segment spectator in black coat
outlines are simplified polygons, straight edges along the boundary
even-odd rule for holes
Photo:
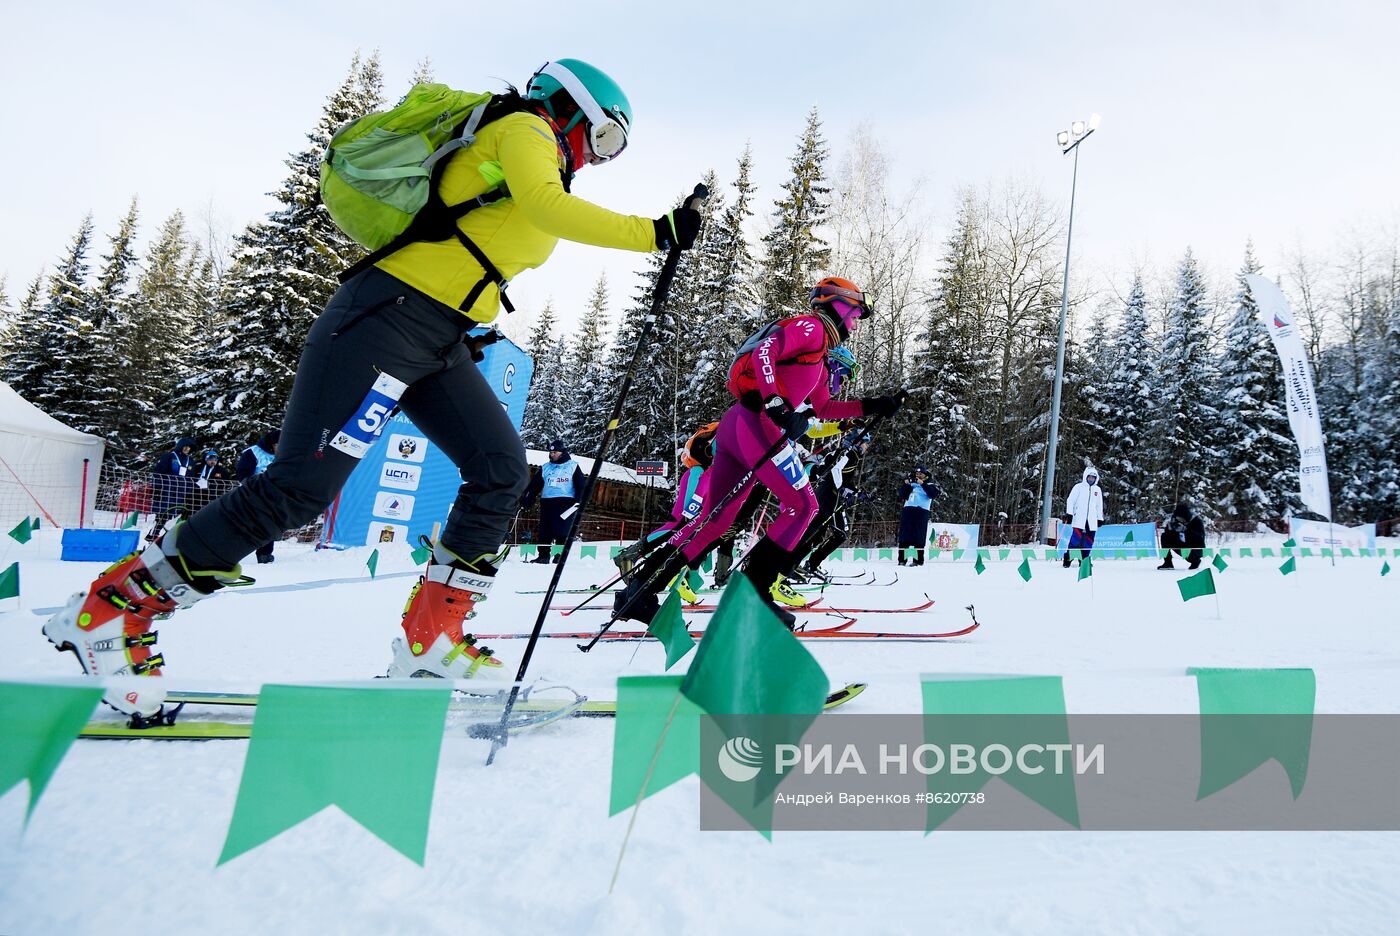
[[[233,472],[221,464],[216,450],[210,449],[203,452],[203,463],[199,471],[196,482],[201,487],[207,487],[209,481],[216,481],[229,482],[235,480]],[[222,493],[222,489],[216,489],[213,496]]]
[[[1162,549],[1180,551],[1190,550],[1184,554],[1191,570],[1199,569],[1205,544],[1205,528],[1202,519],[1196,515],[1188,503],[1184,501],[1177,504],[1171,516],[1166,521],[1160,537]],[[1172,570],[1174,565],[1170,550],[1158,570]]]
[[[277,445],[280,438],[280,430],[272,430],[263,434],[256,443],[246,448],[241,454],[235,470],[235,479],[241,483],[255,475],[264,472],[275,459]],[[272,540],[258,547],[256,551],[257,563],[262,564],[274,562],[273,552],[276,540]]]
[[[187,507],[194,487],[193,481],[198,469],[193,452],[195,445],[194,439],[186,437],[178,440],[172,450],[164,454],[157,462],[153,469],[154,506],[156,510],[156,515],[152,528],[146,537],[147,541],[154,541],[168,521]]]

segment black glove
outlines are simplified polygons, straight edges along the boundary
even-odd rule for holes
[[[493,329],[479,335],[468,334],[463,340],[470,353],[472,361],[479,362],[484,361],[484,353],[482,349],[496,343],[502,335],[497,331]]]
[[[764,412],[770,420],[781,429],[788,440],[796,441],[804,437],[810,425],[810,421],[807,413],[797,412],[782,396],[772,395],[764,403]]]
[[[701,226],[701,215],[697,210],[687,207],[680,207],[653,221],[657,248],[661,250],[669,250],[673,249],[686,250],[691,249],[694,245]]]
[[[893,415],[903,404],[907,397],[907,391],[902,389],[894,394],[885,395],[869,398],[864,398],[860,401],[862,405],[862,413],[866,416],[881,416],[888,417]]]
[[[1071,514],[1065,514],[1062,518],[1063,522],[1067,524],[1072,523],[1073,518]]]

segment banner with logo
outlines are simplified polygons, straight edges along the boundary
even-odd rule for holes
[[[1092,553],[1095,558],[1103,557],[1135,556],[1138,550],[1156,551],[1156,526],[1152,523],[1114,524],[1100,527],[1095,535]],[[1073,528],[1068,524],[1061,522],[1058,529],[1057,552],[1062,558],[1068,550]]]
[[[1311,371],[1305,348],[1285,298],[1276,284],[1256,273],[1245,277],[1282,363],[1290,425],[1300,452],[1300,493],[1306,509],[1330,519],[1332,513],[1323,435]]]
[[[956,524],[932,522],[929,543],[934,550],[972,550],[971,555],[965,556],[969,562],[975,560],[979,541],[979,524]]]
[[[1299,548],[1335,548],[1362,549],[1375,550],[1377,528],[1375,523],[1351,527],[1295,518],[1289,518],[1289,534]]]
[[[323,544],[349,546],[415,543],[420,535],[431,535],[433,524],[443,522],[462,482],[458,469],[441,449],[433,445],[405,414],[400,412],[385,421],[327,514]],[[477,365],[518,430],[522,422],[533,372],[533,360],[510,340],[504,338],[484,349],[485,359]]]

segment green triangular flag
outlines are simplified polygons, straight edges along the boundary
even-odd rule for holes
[[[1384,561],[1381,570],[1381,576],[1383,577],[1389,574],[1391,570],[1390,565],[1388,561]]]
[[[1228,564],[1222,555],[1217,555],[1214,559],[1211,565],[1219,572],[1223,572],[1228,568]]]
[[[0,574],[0,601],[18,597],[20,593],[20,581],[19,562],[14,562]]]
[[[1201,774],[1197,800],[1203,799],[1245,777],[1270,759],[1277,760],[1287,773],[1295,801],[1304,789],[1309,762],[1316,691],[1315,673],[1310,669],[1258,669],[1192,668],[1187,671],[1197,679],[1201,719]]]
[[[1078,571],[1077,581],[1081,581],[1092,576],[1092,557],[1087,550],[1083,552]]]
[[[1020,576],[1025,582],[1029,582],[1032,577],[1032,573],[1030,563],[1028,558],[1024,558],[1017,570]]]
[[[983,574],[986,568],[986,565],[980,552],[979,553],[974,565],[974,569],[977,575]]]
[[[1014,752],[1029,744],[1070,743],[1061,676],[1001,676],[966,674],[923,674],[921,678],[926,743],[946,750],[955,742],[983,750],[994,744],[1005,745]],[[1073,826],[1080,826],[1075,779],[1071,773],[1048,770],[1035,774],[1012,771],[1002,774],[999,778]],[[993,776],[981,768],[970,773],[937,772],[928,774],[929,805],[926,816],[926,833],[935,830],[961,808],[962,797],[952,797],[953,803],[935,803],[936,794],[973,794],[982,788]]]
[[[138,512],[132,511],[125,519],[120,528],[123,530],[133,528],[138,524]]]
[[[1125,544],[1128,543],[1134,542],[1134,534],[1132,530],[1128,530],[1124,537],[1123,541]]]
[[[1289,557],[1279,568],[1279,570],[1283,575],[1287,575],[1296,571],[1296,558]]]
[[[32,528],[30,519],[26,518],[18,523],[8,534],[13,539],[22,544],[29,542],[32,534]]]
[[[1296,543],[1294,539],[1290,537],[1283,542],[1283,547],[1288,548],[1292,548],[1296,546]]]
[[[434,552],[432,546],[423,545],[413,550],[411,554],[411,560],[415,566],[423,564],[429,560]]]
[[[609,816],[615,815],[633,806],[642,794],[649,796],[698,771],[700,742],[699,709],[679,693],[684,676],[651,676],[647,677],[622,677],[617,680],[617,708],[614,735]]]
[[[29,780],[29,800],[25,819],[27,823],[53,774],[63,759],[69,747],[87,722],[103,693],[101,685],[67,686],[34,684],[0,683],[0,723],[5,725],[5,740],[0,755],[0,794],[7,792],[23,779]]]
[[[1198,597],[1216,594],[1216,589],[1212,569],[1207,567],[1196,574],[1182,578],[1177,582],[1183,601],[1188,601]]]
[[[665,670],[668,670],[689,652],[695,642],[688,630],[682,616],[681,607],[682,602],[678,590],[672,589],[668,597],[654,616],[647,630],[661,642],[666,652]]]
[[[682,686],[682,694],[714,718],[702,720],[702,737],[708,732],[718,746],[745,737],[769,758],[779,744],[797,744],[813,720],[822,712],[830,682],[817,662],[763,601],[743,574],[734,577],[722,596]],[[723,773],[717,756],[701,757],[701,780],[757,830],[768,836],[771,826],[772,797],[782,777],[774,771],[763,771],[743,782],[731,780]]]
[[[37,532],[40,528],[40,518],[36,515],[31,522],[31,532]]]
[[[366,565],[369,571],[371,578],[375,577],[379,558],[379,551],[376,547],[368,558]]]
[[[263,685],[234,810],[219,865],[243,854],[333,805],[412,861],[423,864],[439,755],[451,689],[362,689]]]

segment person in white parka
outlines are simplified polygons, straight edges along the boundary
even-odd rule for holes
[[[1083,480],[1072,489],[1067,499],[1065,521],[1071,524],[1073,530],[1063,564],[1066,568],[1070,567],[1074,549],[1088,550],[1092,548],[1096,532],[1104,520],[1103,492],[1098,484],[1099,472],[1091,465],[1084,470]]]

